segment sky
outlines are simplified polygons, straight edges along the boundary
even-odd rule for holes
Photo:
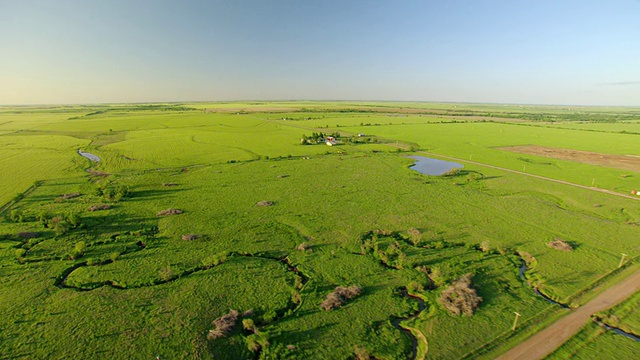
[[[222,1],[172,0],[48,0],[0,0],[0,104],[54,104],[252,100],[377,100],[640,106],[640,0],[417,0],[234,0]]]

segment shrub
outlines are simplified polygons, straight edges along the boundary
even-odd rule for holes
[[[47,227],[47,225],[49,218],[49,214],[46,210],[42,210],[38,213],[37,217],[38,221],[45,227]]]
[[[71,213],[66,216],[66,222],[68,222],[71,226],[72,228],[76,228],[81,225],[82,219],[82,217],[77,213]]]
[[[170,209],[172,208],[164,210],[158,212],[156,215],[159,216],[163,216],[174,215],[183,213],[183,211],[182,210],[174,209]]]
[[[406,287],[409,294],[414,294],[414,293],[423,291],[424,289],[423,285],[416,281],[410,281]]]
[[[18,194],[14,195],[13,200],[15,202],[17,202],[23,199],[24,198],[24,194],[22,193],[16,193]]]
[[[441,274],[440,269],[436,267],[430,269],[423,265],[424,266],[419,266],[415,268],[417,270],[426,274],[429,280],[429,283],[427,284],[427,288],[431,289],[435,289],[437,286],[441,285],[443,280]]]
[[[482,299],[480,296],[478,296],[475,289],[471,288],[471,277],[474,275],[469,273],[461,277],[455,281],[446,289],[442,292],[439,301],[445,308],[455,315],[461,315],[472,316]]]
[[[26,249],[20,248],[15,250],[15,257],[19,259],[24,257],[27,251]]]
[[[557,238],[552,241],[546,244],[549,247],[557,250],[564,251],[568,252],[573,251],[573,247],[568,243],[560,238]]]
[[[80,196],[80,193],[76,193],[78,192],[75,193],[63,194],[59,196],[59,199],[64,200],[72,199]]]
[[[77,259],[83,256],[85,252],[86,245],[84,241],[79,241],[75,246],[73,251],[72,254],[73,259]]]
[[[69,229],[69,225],[64,219],[61,215],[57,215],[55,216],[49,220],[48,227],[54,231],[56,235],[62,235],[67,233]]]
[[[175,275],[171,267],[172,266],[166,266],[158,271],[158,275],[161,280],[166,282],[172,280],[175,276]]]
[[[272,322],[277,318],[277,314],[276,311],[272,310],[269,311],[262,315],[262,319],[264,323],[268,324]]]
[[[407,231],[409,236],[410,241],[416,246],[419,244],[422,238],[422,234],[419,229],[415,228],[412,228]]]
[[[448,177],[451,177],[456,176],[460,174],[460,169],[458,168],[454,168],[448,171],[441,175]]]
[[[304,242],[300,244],[296,247],[296,250],[301,251],[306,251],[310,249],[310,246],[306,243]]]
[[[208,337],[211,341],[221,337],[224,337],[231,333],[236,325],[239,313],[235,310],[230,310],[230,312],[216,319],[212,323],[215,328],[211,330],[209,330]]]
[[[106,204],[101,204],[103,205],[93,205],[89,207],[89,211],[93,212],[95,211],[106,210],[110,209],[110,205]]]
[[[248,331],[255,333],[257,332],[257,328],[253,320],[249,318],[245,319],[243,319],[242,322],[243,328]]]
[[[355,358],[358,360],[368,360],[372,359],[372,357],[364,347],[356,346],[355,345],[354,352]]]
[[[10,212],[10,217],[11,221],[16,222],[22,222],[24,219],[24,214],[20,211],[15,209]]]
[[[349,287],[337,286],[335,290],[329,294],[327,296],[320,306],[326,311],[328,311],[341,306],[348,300],[361,294],[363,289],[358,285],[353,285]]]

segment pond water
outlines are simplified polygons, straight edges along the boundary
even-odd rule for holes
[[[83,150],[78,149],[78,154],[94,162],[100,162],[100,158],[96,155],[86,152],[81,151]]]
[[[411,169],[427,175],[441,175],[453,169],[457,168],[461,168],[465,167],[461,164],[453,162],[436,159],[422,156],[410,156],[410,158],[417,160],[415,164],[410,167]]]

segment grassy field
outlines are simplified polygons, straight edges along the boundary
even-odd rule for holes
[[[595,176],[598,186],[626,193],[639,185],[637,173],[573,162],[526,156],[495,149],[500,146],[530,144],[617,154],[637,154],[636,134],[579,130],[538,126],[538,120],[482,121],[479,114],[508,116],[534,114],[574,117],[574,112],[563,108],[464,104],[280,102],[114,105],[55,108],[6,108],[0,110],[0,205],[5,204],[0,222],[0,358],[75,358],[97,353],[113,358],[254,358],[337,359],[369,355],[384,359],[412,358],[415,338],[400,330],[400,324],[424,335],[428,344],[418,343],[427,358],[458,359],[497,343],[511,331],[514,310],[522,314],[519,332],[562,310],[533,292],[533,286],[554,300],[569,304],[616,269],[622,252],[634,260],[639,254],[640,202],[477,165],[467,165],[461,172],[447,176],[425,176],[410,169],[412,151],[423,150],[517,170],[588,185]],[[468,272],[482,301],[474,316],[454,316],[437,300],[446,287]],[[363,292],[330,312],[319,306],[336,287],[358,285]],[[213,321],[233,310],[239,313],[236,327],[224,337],[208,339]],[[341,132],[342,145],[300,145],[301,136],[319,132]],[[631,115],[631,109],[583,109],[593,116]],[[545,244],[561,238],[573,246],[570,252],[558,251]],[[101,157],[95,164],[77,154],[78,148]],[[524,252],[530,267],[523,278],[518,274]],[[464,109],[466,120],[450,118]],[[173,215],[158,215],[166,209],[180,210]]]
[[[597,316],[601,321],[610,326],[620,329],[625,332],[636,336],[640,335],[640,314],[636,311],[640,305],[640,294],[636,294],[623,303],[603,313],[597,314]]]

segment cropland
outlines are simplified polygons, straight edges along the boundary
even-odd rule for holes
[[[635,271],[640,250],[640,108],[389,102],[237,102],[0,107],[0,359],[83,358],[99,356],[116,359],[436,359],[495,358]],[[620,360],[640,352],[640,343],[603,326],[639,335],[638,294],[612,309],[592,315],[594,320],[550,358],[589,358],[595,351]],[[416,172],[410,156],[427,156],[465,165],[436,177]]]

